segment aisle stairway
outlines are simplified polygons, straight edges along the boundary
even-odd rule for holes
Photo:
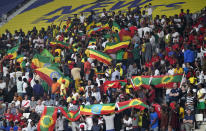
[[[38,0],[32,0],[30,1],[26,4],[20,8],[15,12],[8,17],[7,20],[8,21],[4,21],[0,23],[0,27],[1,27],[13,18],[19,14],[24,10],[30,6],[35,2]]]

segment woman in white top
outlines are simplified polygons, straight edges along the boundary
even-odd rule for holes
[[[126,131],[132,131],[133,130],[132,125],[132,118],[127,115],[125,115],[125,117],[123,119],[123,123],[126,128]]]

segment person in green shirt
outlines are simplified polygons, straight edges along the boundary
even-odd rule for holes
[[[139,69],[140,69],[140,65],[141,67],[140,62],[140,52],[141,50],[138,45],[137,47],[135,47],[132,51],[133,56],[134,60],[134,61]]]
[[[123,50],[119,50],[117,53],[116,57],[117,63],[121,63],[123,59],[124,51]]]

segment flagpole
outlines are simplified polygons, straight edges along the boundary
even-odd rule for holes
[[[182,77],[182,79],[179,87],[180,89],[183,83],[183,80],[185,76],[185,72]]]

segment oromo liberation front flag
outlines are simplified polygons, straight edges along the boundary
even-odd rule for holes
[[[105,114],[109,114],[115,112],[115,103],[112,103],[108,104],[101,104],[85,105],[81,105],[80,108],[80,114],[83,115],[98,115],[102,114],[101,115]]]
[[[45,106],[44,109],[44,110],[39,121],[37,128],[38,131],[53,131],[54,129],[57,118],[57,111],[58,111],[57,107],[49,107]]]
[[[154,76],[152,78],[151,85],[153,85],[158,88],[158,87],[162,87],[169,88],[173,87],[173,84],[176,83],[180,83],[182,80],[183,75],[181,74],[177,74],[179,75],[168,75]]]
[[[116,80],[114,81],[108,81],[104,82],[103,87],[105,89],[103,89],[106,94],[106,91],[110,88],[121,88],[121,86],[125,86],[127,82],[127,80]]]
[[[71,110],[72,111],[68,111],[67,107],[61,108],[63,107],[59,107],[59,108],[61,112],[67,119],[71,121],[75,121],[79,119],[80,117],[80,110],[79,109],[75,111]]]
[[[71,81],[71,79],[67,77],[64,77],[63,73],[56,67],[52,66],[51,67],[37,68],[35,71],[41,78],[42,79],[47,82],[48,85],[51,86],[53,82],[53,78],[57,78],[57,81],[60,85],[62,82],[62,80],[65,80],[65,86],[68,87]]]
[[[124,41],[126,42],[112,43],[107,43],[106,46],[104,50],[104,52],[109,53],[115,53],[121,49],[126,48],[129,46],[130,42],[131,41]]]
[[[150,83],[151,77],[149,76],[133,76],[131,80],[134,88],[137,88],[141,86],[144,87],[149,88],[150,87]]]
[[[91,49],[87,49],[85,52],[86,55],[90,58],[95,59],[107,65],[110,65],[112,61],[112,58],[106,54],[96,50]]]
[[[144,110],[146,108],[147,108],[149,107],[140,100],[138,99],[133,99],[131,100],[126,101],[122,102],[118,102],[117,104],[118,110],[118,112],[120,112],[129,108],[132,108],[133,107],[137,109]]]

